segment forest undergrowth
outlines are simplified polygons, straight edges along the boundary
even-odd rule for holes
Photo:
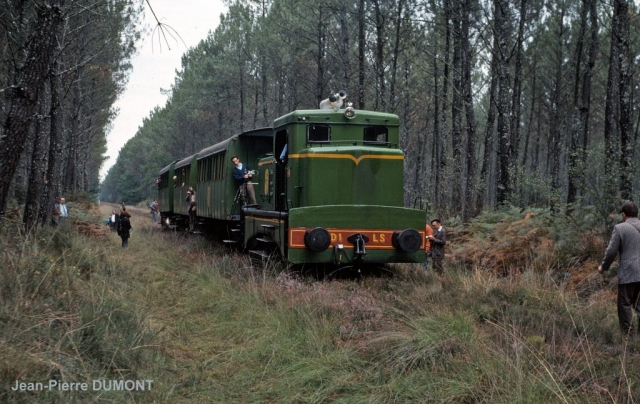
[[[0,276],[0,402],[131,402],[318,403],[322,402],[403,403],[410,402],[529,403],[634,403],[640,399],[640,340],[623,338],[618,331],[615,303],[616,279],[595,272],[609,236],[606,222],[587,207],[574,211],[572,216],[556,215],[547,210],[504,210],[486,213],[467,225],[450,225],[445,275],[439,277],[417,265],[391,265],[385,275],[318,280],[276,262],[266,262],[263,267],[196,236],[152,226],[147,208],[132,209],[134,231],[128,248],[123,250],[115,233],[110,233],[103,222],[113,206],[71,203],[72,217],[58,228],[42,228],[33,235],[24,235],[18,213],[6,220],[0,232],[3,266]],[[87,391],[38,390],[13,391],[16,382],[47,384],[51,381],[88,384]],[[106,390],[101,383],[108,380],[153,380],[144,391]]]

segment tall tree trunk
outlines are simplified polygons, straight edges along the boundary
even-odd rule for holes
[[[524,31],[526,18],[527,0],[520,0],[518,30],[516,42],[516,47],[514,56],[515,64],[513,79],[513,87],[511,105],[511,113],[509,125],[511,133],[510,148],[510,153],[513,166],[511,169],[512,181],[516,187],[520,185],[520,178],[522,174],[522,169],[516,165],[519,159],[521,113],[522,84],[523,56]],[[514,190],[514,194],[520,196],[518,190]]]
[[[49,71],[49,65],[52,58],[55,44],[55,34],[62,21],[62,0],[55,0],[37,6],[36,18],[31,28],[31,34],[24,50],[25,56],[24,63],[19,69],[16,75],[16,84],[9,90],[10,105],[4,125],[3,135],[0,139],[0,184],[0,216],[4,214],[10,186],[24,148],[41,87]]]
[[[351,46],[350,42],[349,25],[347,7],[347,5],[344,1],[340,6],[339,14],[341,34],[340,49],[340,54],[342,65],[342,85],[339,90],[351,91],[349,84],[350,84],[351,65],[350,62],[350,50]]]
[[[618,123],[617,104],[619,88],[616,84],[619,83],[619,72],[617,63],[619,56],[619,44],[615,34],[618,30],[618,24],[619,16],[616,9],[613,14],[612,25],[612,36],[611,40],[605,104],[604,130],[605,148],[605,175],[604,182],[605,210],[609,211],[615,208],[617,204],[619,189],[618,175],[619,151],[617,139],[618,130],[617,121]]]
[[[375,55],[374,57],[375,61],[376,81],[378,93],[376,99],[375,110],[387,111],[386,94],[386,86],[384,62],[384,51],[386,39],[386,33],[385,29],[386,21],[385,15],[380,7],[380,0],[373,0],[375,13],[375,24],[376,38]]]
[[[440,186],[442,172],[440,168],[441,166],[441,153],[440,128],[440,114],[439,109],[441,96],[439,91],[438,84],[440,79],[439,75],[437,51],[434,49],[433,66],[434,96],[435,94],[434,113],[433,135],[432,144],[432,171],[434,178],[433,185],[435,206],[438,206],[439,202]]]
[[[396,24],[396,28],[394,45],[391,64],[391,72],[390,89],[389,104],[392,112],[395,110],[395,100],[396,96],[395,91],[396,85],[397,65],[400,52],[401,35],[402,33],[401,29],[402,27],[403,19],[402,15],[403,15],[404,0],[398,0],[397,5]]]
[[[526,126],[525,139],[524,149],[523,150],[522,163],[521,165],[525,174],[529,172],[527,169],[527,164],[529,157],[529,147],[531,139],[531,134],[533,125],[534,115],[535,108],[538,97],[537,78],[537,74],[533,73],[532,75],[531,92],[531,106],[529,112],[528,125]],[[536,64],[537,55],[534,55],[534,59],[531,71],[535,72],[537,63]]]
[[[473,215],[474,201],[476,194],[476,123],[474,112],[471,81],[471,61],[470,30],[471,0],[465,0],[463,9],[462,24],[462,51],[463,61],[462,65],[464,73],[463,80],[464,101],[466,117],[466,129],[467,139],[466,162],[467,169],[466,182],[466,188],[463,203],[463,219],[467,220]]]
[[[41,223],[45,223],[49,222],[56,202],[61,196],[60,192],[62,172],[61,171],[62,164],[63,132],[63,113],[61,105],[62,80],[59,74],[60,68],[56,67],[50,76],[51,92],[50,121],[50,142],[47,173],[45,183],[45,189],[43,193],[44,199],[41,205],[40,215]],[[60,63],[56,62],[56,66]]]
[[[582,168],[580,158],[582,155],[580,149],[582,133],[582,123],[580,112],[583,105],[581,105],[580,90],[582,60],[587,21],[588,9],[587,1],[583,0],[580,16],[580,26],[576,43],[576,51],[573,59],[574,69],[573,114],[571,128],[571,145],[569,149],[568,186],[567,203],[572,205],[576,200],[580,180],[579,179]]]
[[[43,95],[39,101],[39,111],[36,121],[34,142],[29,175],[27,194],[23,217],[23,222],[25,227],[25,231],[29,233],[34,230],[38,223],[38,217],[43,194],[47,161],[48,143],[47,116],[46,118],[45,109],[48,104],[47,90],[43,90]]]
[[[316,96],[317,106],[325,97],[324,79],[325,73],[324,59],[325,57],[325,40],[323,16],[324,7],[322,3],[319,3],[319,13],[317,25],[316,39],[317,43],[316,62],[317,67],[316,80]]]
[[[512,188],[510,171],[512,166],[511,156],[510,154],[511,148],[510,143],[511,139],[508,119],[510,112],[509,94],[511,89],[508,69],[509,59],[507,39],[508,39],[508,30],[509,24],[507,20],[509,14],[507,9],[508,5],[502,0],[494,0],[494,13],[495,33],[498,37],[498,47],[495,51],[498,56],[497,70],[498,76],[498,98],[497,107],[498,115],[497,126],[498,148],[498,165],[497,204],[502,205],[507,204],[511,195]]]
[[[489,191],[491,190],[489,172],[491,167],[494,144],[494,131],[497,99],[498,79],[499,44],[497,35],[493,35],[493,48],[491,54],[490,87],[489,90],[489,103],[484,138],[484,148],[482,164],[479,183],[478,194],[479,196],[476,202],[476,209],[475,213],[479,214],[482,209],[485,202],[490,203]]]
[[[413,131],[413,121],[409,118],[412,113],[411,97],[404,97],[401,107],[402,111],[402,115],[401,138],[400,136],[401,145],[400,145],[403,150],[407,150],[406,144],[414,138]],[[405,206],[409,206],[410,203],[413,202],[413,206],[422,209],[422,206],[415,206],[416,198],[418,196],[422,197],[422,184],[418,182],[418,187],[410,190],[414,192],[409,192],[406,188],[404,189],[405,201],[404,200]],[[409,64],[407,59],[405,59],[403,69],[403,86],[408,86],[410,70]],[[420,170],[422,165],[422,156],[421,149],[417,148],[415,152],[416,158],[415,170],[416,169]],[[413,201],[406,199],[410,196]],[[406,180],[404,185],[409,184]]]
[[[565,32],[564,18],[566,11],[563,5],[558,19],[559,23],[559,28],[557,40],[555,76],[553,85],[550,130],[549,135],[549,145],[550,151],[549,172],[551,179],[552,198],[550,200],[552,208],[555,208],[558,201],[555,198],[560,191],[559,177],[560,171],[560,156],[562,148],[562,128],[564,117],[563,92],[564,87],[563,83],[564,55],[562,50]]]
[[[455,212],[462,212],[462,184],[463,164],[462,151],[463,147],[462,136],[462,123],[463,91],[462,86],[463,58],[462,53],[463,51],[461,25],[461,13],[464,8],[461,3],[465,0],[454,0],[454,10],[452,18],[453,48],[453,59],[452,63],[453,69],[453,80],[451,114],[451,125],[452,123],[451,136],[453,157],[452,164],[453,162],[452,206]]]
[[[81,147],[80,142],[82,136],[80,132],[81,95],[80,84],[80,80],[76,80],[73,84],[73,97],[72,104],[71,125],[68,132],[67,152],[66,165],[66,173],[63,186],[63,192],[74,194],[78,191],[78,183],[80,182],[79,171],[80,160],[79,155]]]
[[[254,110],[252,126],[253,128],[257,128],[258,126],[257,125],[259,113],[260,105],[260,100],[259,87],[255,85],[254,92]]]
[[[515,53],[515,69],[513,83],[513,87],[511,107],[511,118],[510,122],[511,136],[510,146],[511,146],[510,154],[513,161],[516,162],[519,160],[518,152],[519,153],[521,113],[521,101],[522,87],[521,83],[522,77],[522,67],[524,34],[524,30],[526,18],[526,6],[527,0],[520,0],[518,34]]]
[[[614,37],[617,37],[619,53],[618,64],[619,77],[620,141],[621,150],[620,173],[620,191],[622,199],[627,200],[633,200],[633,190],[634,166],[633,162],[634,150],[634,145],[632,141],[632,128],[631,83],[631,72],[630,35],[629,28],[630,24],[629,9],[629,5],[627,0],[616,0],[615,7],[615,13],[618,14],[618,29],[614,31]]]
[[[444,0],[443,5],[445,37],[443,76],[442,75],[443,85],[440,99],[442,104],[441,110],[440,140],[438,147],[440,148],[440,166],[438,167],[440,179],[440,187],[436,190],[436,206],[447,204],[448,200],[446,193],[446,187],[442,186],[446,176],[448,150],[447,146],[448,142],[448,133],[447,116],[449,105],[448,98],[449,78],[450,74],[449,70],[450,46],[450,39],[451,35],[450,28],[450,19],[451,12],[450,7],[450,0]]]
[[[366,41],[365,34],[365,0],[360,0],[358,4],[358,97],[358,109],[365,109],[365,93],[364,89],[365,85],[365,71],[366,67],[365,58]]]
[[[582,76],[576,75],[577,84],[582,86],[580,99],[577,108],[577,117],[578,123],[574,129],[572,140],[571,157],[576,160],[570,162],[570,166],[569,189],[567,203],[574,203],[577,199],[577,194],[584,185],[584,181],[586,157],[586,153],[589,141],[589,122],[592,78],[599,48],[598,29],[598,18],[596,4],[596,0],[583,0],[583,19],[586,27],[587,21],[586,15],[588,11],[590,26],[589,57]],[[575,174],[570,170],[576,170]]]
[[[262,126],[267,127],[270,125],[269,120],[267,100],[268,87],[267,70],[266,64],[267,64],[265,57],[262,57],[261,66],[261,81],[262,89],[261,93],[262,107]]]

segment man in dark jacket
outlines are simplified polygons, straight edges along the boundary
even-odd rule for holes
[[[118,229],[118,234],[122,240],[122,247],[124,248],[128,247],[128,240],[130,236],[130,232],[132,227],[129,219],[130,215],[125,211],[123,211],[120,216],[119,224]]]
[[[231,160],[234,165],[233,171],[233,175],[238,184],[243,199],[245,203],[249,205],[254,205],[258,202],[256,202],[255,192],[252,181],[252,176],[251,171],[247,165],[242,163],[237,156],[233,156]]]
[[[439,274],[443,274],[444,270],[443,260],[445,255],[444,248],[446,241],[447,236],[445,230],[441,224],[440,219],[433,219],[431,222],[431,226],[434,230],[433,235],[427,237],[430,243],[430,252],[433,264],[435,271]]]
[[[632,318],[634,309],[637,316],[640,316],[640,220],[638,220],[638,208],[633,202],[627,202],[622,207],[621,211],[623,222],[615,226],[603,260],[597,271],[601,273],[609,269],[618,252],[620,256],[619,266],[617,271],[618,283],[618,296],[617,300],[619,324],[622,332],[626,335],[633,333],[634,329]]]

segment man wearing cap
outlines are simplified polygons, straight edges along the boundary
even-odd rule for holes
[[[640,316],[640,220],[638,220],[638,208],[633,202],[628,202],[622,205],[621,211],[623,222],[615,226],[603,260],[597,271],[601,273],[608,270],[616,256],[620,254],[619,265],[617,272],[618,282],[618,294],[617,301],[619,325],[623,334],[629,335],[635,332],[633,324],[633,310]]]

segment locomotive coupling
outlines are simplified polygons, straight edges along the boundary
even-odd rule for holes
[[[355,233],[347,238],[347,242],[348,241],[354,245],[355,249],[354,253],[355,257],[359,259],[366,255],[366,250],[365,246],[369,239],[367,236],[360,233]]]

